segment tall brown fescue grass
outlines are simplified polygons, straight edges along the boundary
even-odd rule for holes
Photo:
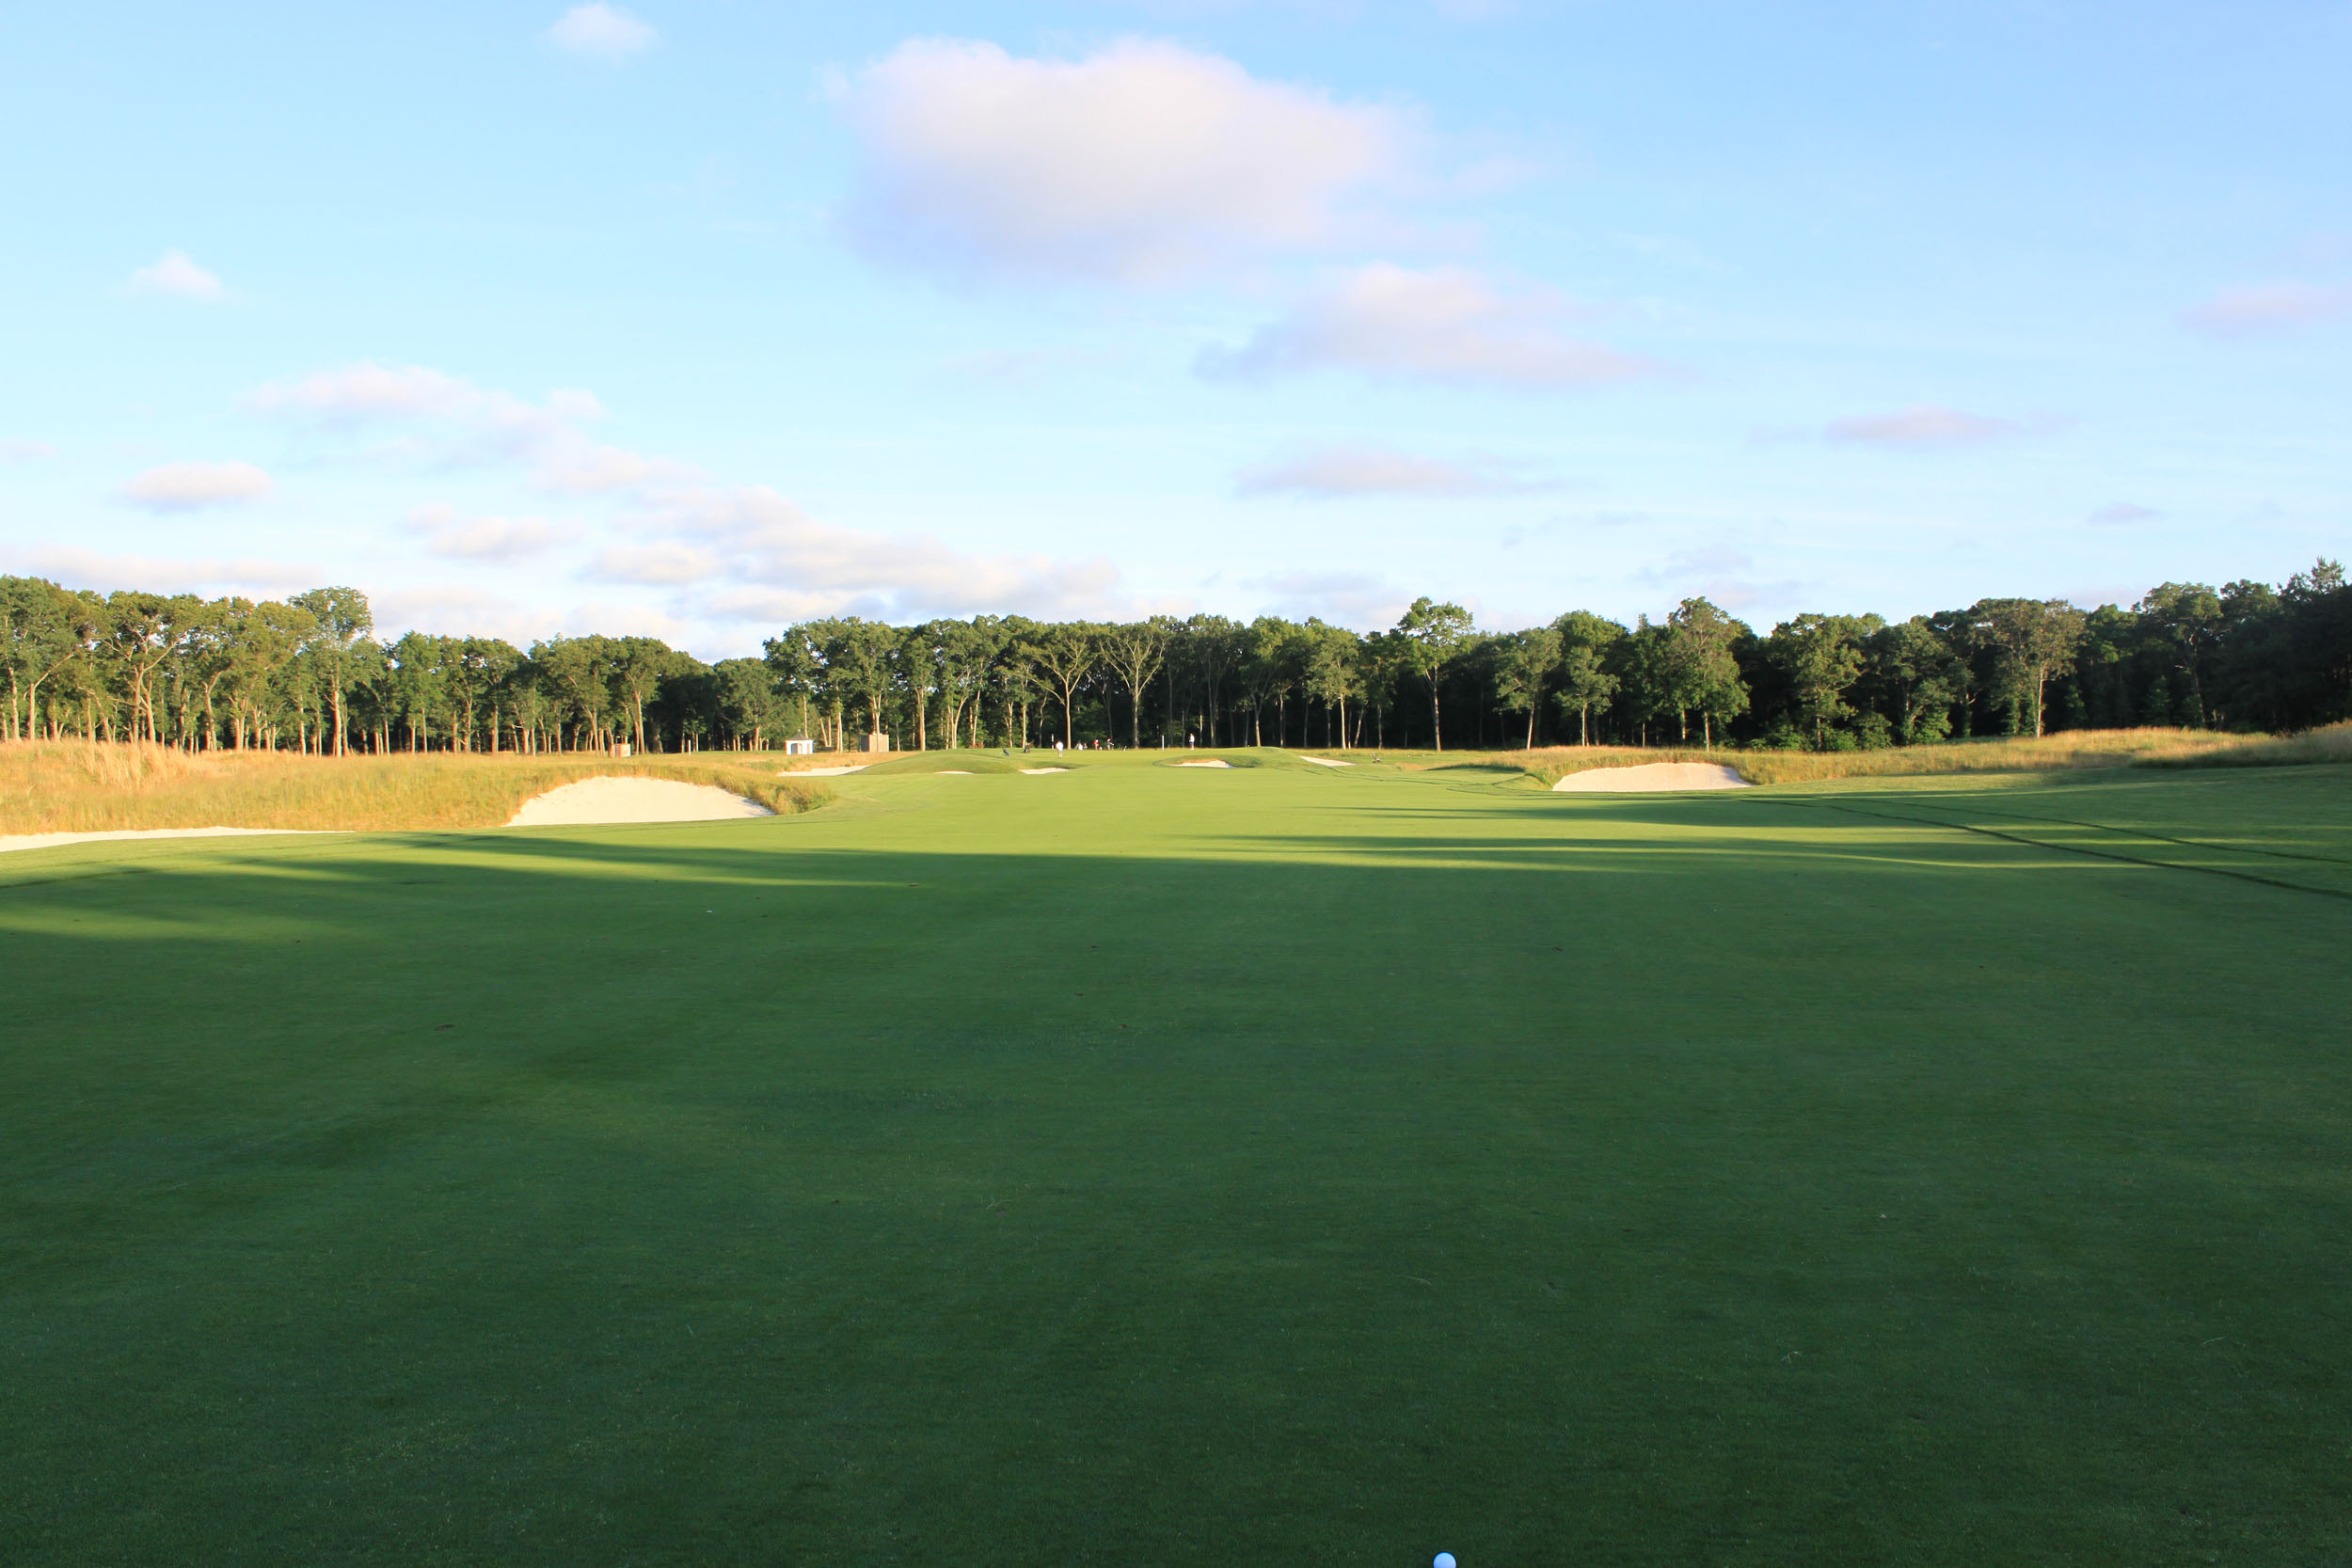
[[[187,753],[165,746],[21,740],[0,743],[0,834],[210,827],[382,831],[469,829],[503,825],[525,800],[559,785],[590,777],[650,777],[717,785],[787,814],[811,810],[832,797],[823,783],[778,778],[773,762],[728,761],[740,753],[713,752],[621,759],[592,755],[393,754],[327,758],[262,752]]]
[[[2167,727],[2061,732],[2042,736],[1969,741],[1862,752],[1824,752],[1619,748],[1551,748],[1510,754],[1510,759],[1546,784],[1587,768],[1662,762],[1706,762],[1728,765],[1753,784],[1818,783],[1848,778],[1987,772],[2048,771],[2131,767],[2270,766],[2302,763],[2352,762],[2352,722],[2290,736],[2256,737]]]
[[[2352,720],[2289,736],[2239,737],[2232,744],[2181,757],[2160,755],[2147,759],[2148,766],[2228,767],[2352,763]]]

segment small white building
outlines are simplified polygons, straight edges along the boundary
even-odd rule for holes
[[[812,738],[804,736],[788,737],[784,744],[784,752],[788,755],[813,755],[815,751],[815,743]]]

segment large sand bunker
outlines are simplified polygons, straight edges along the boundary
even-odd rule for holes
[[[1628,767],[1606,767],[1572,773],[1554,783],[1553,792],[1571,793],[1670,792],[1726,789],[1751,787],[1730,766],[1708,763],[1657,763]]]
[[[0,852],[43,848],[87,842],[308,833],[335,831],[215,827],[192,829],[96,831],[9,835],[0,835]]]
[[[1186,761],[1174,763],[1173,766],[1180,768],[1229,768],[1232,766],[1227,761],[1220,759]]]
[[[526,801],[507,826],[580,825],[716,820],[774,816],[769,807],[713,785],[658,778],[592,778],[561,786]]]
[[[1354,762],[1302,755],[1301,760],[1310,764],[1330,768],[1345,768],[1355,766]]]

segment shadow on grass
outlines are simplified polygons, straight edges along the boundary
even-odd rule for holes
[[[1363,1563],[1454,1550],[1470,1561],[1881,1560],[1931,1539],[1944,1561],[2325,1560],[2352,1526],[2340,1482],[2352,1279],[2342,916],[2266,888],[2117,868],[1938,828],[1656,801],[1559,814],[1517,804],[1354,816],[1322,791],[1324,830],[1145,842],[1128,854],[826,846],[787,827],[536,837],[443,836],[199,853],[7,893],[14,1029],[0,1038],[0,1534],[31,1560],[1244,1561]]]

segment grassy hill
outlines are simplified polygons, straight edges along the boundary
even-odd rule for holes
[[[0,1539],[24,1562],[968,1563],[2314,1563],[2351,1553],[2352,1335],[2352,768],[2318,767],[1856,779],[1700,797],[1550,796],[1510,768],[1169,768],[1145,753],[1059,775],[852,774],[829,810],[746,822],[41,850],[0,859],[10,1025],[0,1037]]]
[[[785,814],[810,809],[831,797],[822,782],[779,778],[775,763],[739,753],[715,752],[617,759],[597,755],[387,754],[326,758],[265,752],[189,753],[166,747],[44,742],[0,742],[0,834],[225,826],[304,830],[439,830],[490,827],[504,824],[526,800],[564,784],[597,776],[653,777],[720,785]]]

